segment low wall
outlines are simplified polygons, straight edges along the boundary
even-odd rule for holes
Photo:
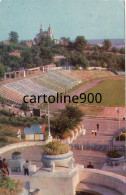
[[[80,172],[80,182],[88,184],[95,184],[99,186],[103,186],[110,189],[113,189],[119,192],[124,195],[125,193],[126,195],[126,177],[124,176],[119,175],[111,172],[101,171],[103,170],[94,169],[84,168],[83,171]]]
[[[40,146],[44,144],[44,141],[31,141],[27,142],[24,142],[16,143],[5,146],[1,148],[0,149],[0,154],[2,154],[11,150],[23,147],[36,146]]]

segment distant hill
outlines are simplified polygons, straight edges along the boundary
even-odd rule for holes
[[[109,39],[111,42],[113,47],[114,46],[118,48],[125,47],[125,43],[124,39]],[[96,39],[92,40],[87,40],[89,44],[94,44],[92,45],[97,44],[103,44],[104,39]]]

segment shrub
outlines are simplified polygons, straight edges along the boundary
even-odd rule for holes
[[[35,117],[29,118],[20,117],[16,117],[11,113],[4,110],[1,110],[0,113],[0,123],[3,124],[9,124],[13,126],[22,126],[26,127],[24,126],[29,126],[29,127],[34,124],[34,125],[37,124],[35,125],[41,124],[47,121],[44,119],[39,118]]]
[[[75,128],[74,130],[74,136],[76,136],[76,133],[77,135]]]
[[[116,137],[116,141],[120,141],[119,140],[121,141],[125,141],[126,139],[126,133],[122,133]]]
[[[0,137],[0,142],[7,142],[8,140],[4,137]]]
[[[20,181],[19,180],[17,181],[13,179],[12,179],[4,174],[2,170],[0,170],[0,194],[3,195],[18,195],[20,191],[21,192],[22,191],[23,183]]]
[[[23,101],[20,107],[20,109],[25,111],[25,112],[30,110],[30,108],[28,104],[24,102]]]
[[[6,136],[15,137],[18,135],[14,132],[4,132],[5,137]]]
[[[107,157],[114,158],[118,158],[122,156],[122,153],[116,150],[111,150],[107,152]]]
[[[79,133],[80,131],[80,126],[79,124],[76,128],[78,131]]]
[[[3,124],[8,124],[9,121],[8,118],[7,118],[4,116],[0,116],[0,123]]]
[[[20,155],[22,153],[18,151],[16,151],[11,154],[13,155]]]
[[[76,128],[78,131],[79,132],[80,132],[82,128],[82,124],[81,123],[77,125]]]
[[[53,141],[46,144],[44,148],[44,152],[45,154],[56,155],[67,153],[70,149],[68,145],[69,144],[60,143],[62,142],[55,140],[57,141]]]
[[[0,114],[5,116],[12,117],[13,115],[13,113],[11,113],[5,110],[0,110]]]
[[[72,138],[72,133],[71,132],[69,133],[65,133],[62,135],[62,139],[65,139],[69,137]]]

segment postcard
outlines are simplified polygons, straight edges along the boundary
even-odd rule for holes
[[[125,122],[126,118],[125,109],[125,0],[0,0],[0,195],[24,195],[28,194],[47,195],[126,195],[126,135]]]

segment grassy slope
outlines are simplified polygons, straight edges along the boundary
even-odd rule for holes
[[[0,141],[0,147],[5,146],[3,145],[7,145],[13,143],[24,141],[24,139],[20,140],[19,139],[18,137],[17,139],[17,133],[18,129],[22,130],[20,131],[23,132],[23,128],[21,127],[15,127],[11,125],[1,124],[0,125],[0,136],[1,134],[0,138],[4,137],[6,140],[7,141]],[[9,133],[11,134],[11,136],[6,134]],[[3,136],[2,137],[2,132],[4,132]]]
[[[34,117],[30,118],[19,117],[13,116],[13,114],[3,110],[4,111],[0,111],[0,147],[2,147],[2,146],[17,142],[25,141],[24,136],[24,129],[25,127],[29,127],[34,124],[42,124],[44,123],[44,119]],[[21,130],[22,134],[22,139],[17,138],[17,133],[19,129]],[[9,116],[6,115],[8,114]],[[46,123],[46,120],[45,121]]]
[[[78,80],[83,82],[84,81],[95,79],[99,78],[110,77],[108,78],[112,77],[116,77],[116,75],[110,71],[106,71],[102,70],[101,71],[97,70],[75,70],[69,71],[65,70],[62,72],[68,76],[72,77]]]

